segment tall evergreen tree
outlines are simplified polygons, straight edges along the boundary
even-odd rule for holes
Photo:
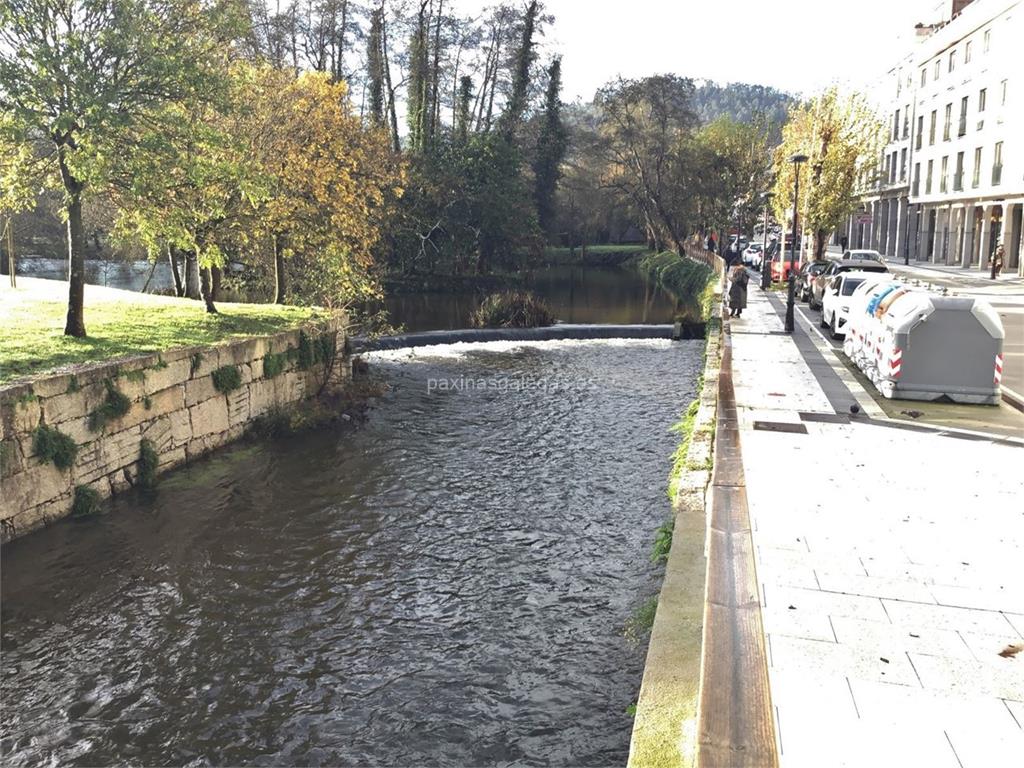
[[[471,76],[465,75],[460,78],[460,82],[458,98],[457,117],[455,131],[457,136],[460,141],[465,142],[468,136],[473,96],[473,81]]]
[[[537,0],[532,0],[525,14],[520,42],[514,60],[511,94],[503,118],[503,132],[507,139],[513,139],[522,122],[527,106],[529,90],[530,71],[535,58],[533,38],[537,14],[539,9]]]
[[[429,20],[427,16],[428,0],[421,1],[416,28],[411,38],[409,48],[409,77],[407,107],[407,120],[409,131],[409,145],[411,151],[418,152],[424,147],[427,122],[430,114],[429,97]]]
[[[567,151],[568,141],[567,130],[562,120],[560,96],[561,82],[561,58],[555,57],[548,70],[548,84],[546,93],[544,110],[533,165],[535,180],[535,189],[534,194],[539,225],[544,233],[550,235],[555,218],[555,194],[558,182],[561,176],[561,165]]]
[[[371,118],[375,125],[382,125],[384,121],[384,76],[382,28],[383,7],[372,10],[370,31],[368,39],[367,59],[369,102]]]

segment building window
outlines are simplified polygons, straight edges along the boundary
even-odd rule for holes
[[[949,141],[951,137],[951,114],[952,104],[947,104],[945,108],[943,139],[945,141]]]
[[[909,122],[910,106],[906,105],[904,109],[903,127],[902,136],[903,139],[907,139],[909,136]]]
[[[894,141],[899,139],[900,111],[898,108],[895,113],[894,119],[893,130],[893,139]]]
[[[883,179],[888,179],[890,175],[890,157],[887,153],[884,157],[884,164]]]
[[[940,193],[946,193],[948,188],[948,155],[941,158],[941,167],[939,183],[940,184],[939,189]]]
[[[901,182],[906,180],[908,151],[906,147],[901,150],[900,167],[900,178]]]
[[[956,160],[956,165],[953,183],[954,191],[963,191],[963,176],[964,152],[958,152]]]
[[[934,160],[928,160],[927,168],[926,185],[926,194],[931,194],[932,190],[933,180],[933,168]]]
[[[922,146],[923,135],[924,115],[919,115],[918,119],[916,135],[915,149],[920,150]]]
[[[937,81],[940,77],[941,71],[941,60],[937,59],[934,65],[934,70],[933,79]]]
[[[950,52],[948,60],[948,72],[952,73],[955,69],[956,65],[956,50]]]
[[[937,114],[937,110],[932,110],[930,118],[929,145],[934,145],[936,138]]]
[[[997,142],[994,147],[994,151],[992,173],[992,185],[996,186],[1000,184],[1003,164],[1002,161],[1002,152],[1003,142]]]
[[[920,72],[920,86],[923,87],[927,84],[927,72],[926,68],[922,68]]]
[[[1007,99],[1007,91],[1008,81],[1005,79],[1001,81],[1001,106],[1005,106]]]
[[[987,95],[987,89],[983,88],[979,90],[978,101],[978,113],[985,111]]]
[[[983,50],[986,54],[990,49],[991,35],[991,30],[985,30],[983,37]]]
[[[891,155],[890,172],[890,183],[895,183],[896,179],[897,165],[897,154],[894,150]]]
[[[964,136],[967,131],[967,121],[968,101],[968,97],[966,96],[961,99],[961,108],[958,129],[958,136]]]
[[[965,46],[964,65],[968,64],[971,60],[972,52],[972,42],[968,41]]]
[[[972,188],[978,188],[980,183],[980,177],[982,153],[982,147],[976,147],[974,155],[974,164],[972,176]]]
[[[914,167],[913,179],[912,186],[912,196],[918,196],[920,192],[920,163],[916,163]]]

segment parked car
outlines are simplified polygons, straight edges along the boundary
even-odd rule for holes
[[[821,259],[808,262],[802,265],[796,277],[796,295],[800,301],[809,301],[811,294],[811,286],[813,277],[821,273],[830,267],[833,262],[827,259]]]
[[[743,257],[742,255],[743,264],[755,268],[759,268],[761,264],[762,245],[758,243],[751,243],[743,252]]]
[[[832,276],[829,280],[822,299],[822,313],[820,323],[823,328],[828,328],[833,339],[844,338],[846,325],[849,319],[851,297],[856,289],[867,281],[890,280],[877,271],[845,271]]]
[[[866,249],[857,249],[855,250],[848,250],[843,253],[842,260],[872,261],[884,263],[884,259],[878,251]]]
[[[876,273],[888,273],[888,268],[884,263],[858,260],[843,260],[831,262],[829,267],[812,278],[809,299],[809,304],[812,309],[821,309],[826,287],[835,275],[851,271],[860,271]]]
[[[773,282],[786,282],[789,276],[792,254],[787,250],[783,252],[777,252],[772,256],[771,273],[771,278]],[[796,268],[800,269],[800,255],[798,251],[796,255]]]

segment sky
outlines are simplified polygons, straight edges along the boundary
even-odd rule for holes
[[[636,77],[657,73],[669,73],[724,82],[756,83],[799,94],[810,94],[834,81],[856,86],[875,79],[896,63],[917,21],[930,21],[940,0],[859,0],[850,3],[833,0],[617,0],[545,0],[546,10],[556,18],[543,39],[542,55],[558,52],[563,55],[563,100],[590,99],[596,89],[617,75]],[[492,3],[473,0],[456,0],[456,7],[466,14]]]

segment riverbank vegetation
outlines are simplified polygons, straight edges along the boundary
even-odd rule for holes
[[[687,322],[708,322],[714,310],[714,291],[717,279],[716,273],[706,265],[684,257],[673,251],[664,251],[649,255],[637,261],[637,268],[646,278],[662,287],[675,297],[680,307],[679,318]]]
[[[541,300],[530,292],[522,291],[505,291],[487,296],[473,314],[471,320],[472,326],[480,328],[533,328],[553,325],[555,319],[549,307]]]

